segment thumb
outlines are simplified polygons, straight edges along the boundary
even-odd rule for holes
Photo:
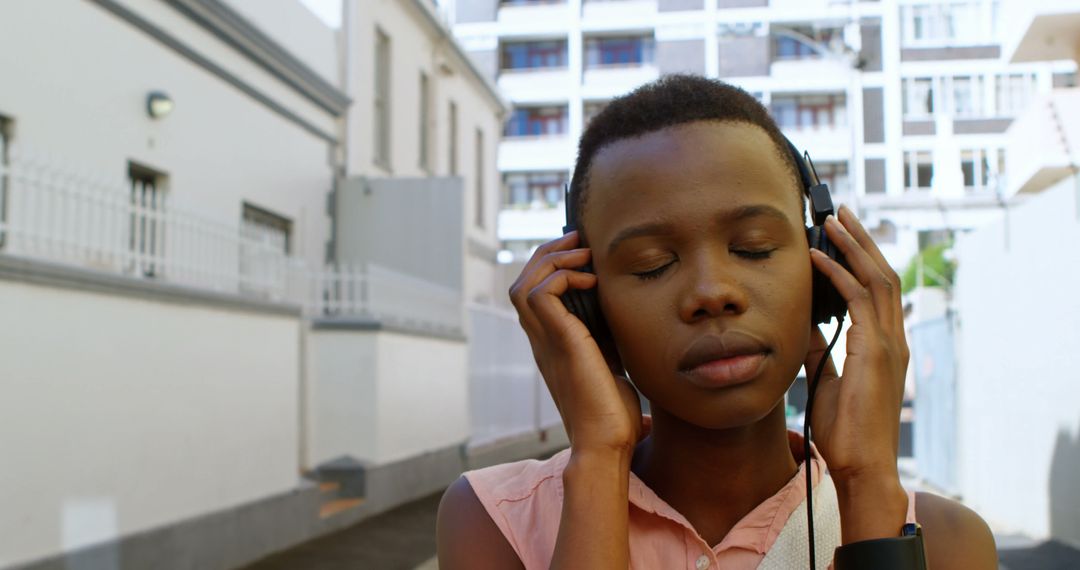
[[[825,338],[819,327],[812,326],[810,341],[810,346],[804,361],[808,384],[813,381],[814,376],[828,346]],[[826,361],[819,383],[824,384],[828,380],[839,377],[830,353]]]

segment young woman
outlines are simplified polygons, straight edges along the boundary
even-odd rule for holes
[[[793,158],[773,120],[752,96],[732,86],[695,76],[669,76],[613,101],[583,132],[571,188],[580,228],[538,248],[509,292],[570,439],[571,447],[543,462],[528,460],[465,473],[445,492],[438,516],[438,549],[440,570],[503,568],[790,568],[807,566],[804,468],[812,469],[817,566],[826,568],[837,545],[896,536],[907,521],[921,523],[929,568],[996,569],[995,544],[981,517],[959,504],[930,494],[909,494],[901,487],[896,466],[900,409],[908,359],[898,278],[852,212],[844,207],[826,225],[826,234],[846,258],[851,271],[808,246],[804,196]],[[826,275],[848,304],[847,356],[842,377],[828,360],[817,390],[812,426],[816,451],[804,462],[801,435],[786,430],[783,396],[802,366],[813,372],[828,344],[811,319],[812,271]],[[610,335],[595,338],[560,299],[568,290],[595,288]],[[651,402],[651,417],[642,417],[638,396],[628,380]],[[577,270],[591,261],[596,274]]]

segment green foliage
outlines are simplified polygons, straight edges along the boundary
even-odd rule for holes
[[[947,242],[928,246],[912,258],[901,277],[902,285],[902,292],[906,294],[917,286],[918,267],[921,259],[924,268],[922,285],[928,287],[951,287],[955,274],[956,264],[945,258],[944,252],[953,245]]]

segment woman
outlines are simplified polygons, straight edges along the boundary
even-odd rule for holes
[[[957,503],[927,493],[909,494],[901,487],[896,466],[900,409],[908,357],[897,276],[854,215],[844,207],[826,225],[826,234],[846,258],[851,271],[808,246],[802,185],[785,140],[763,107],[743,90],[703,78],[682,75],[663,78],[611,103],[583,132],[571,191],[581,227],[537,249],[509,293],[572,444],[545,462],[521,461],[466,473],[445,492],[438,518],[439,568],[742,568],[807,566],[804,468],[812,470],[817,561],[824,568],[837,545],[897,536],[903,524],[917,520],[922,529],[930,568],[996,568],[996,553],[991,533],[978,515]],[[827,345],[821,332],[811,324],[812,271],[825,274],[847,303],[850,321],[843,377],[827,360],[816,396],[812,425],[816,450],[805,463],[800,436],[786,429],[783,397],[801,367],[815,371]],[[560,301],[568,290],[595,288],[610,335],[594,336]],[[650,401],[652,416],[643,418],[634,385]],[[577,270],[591,261],[596,274]]]

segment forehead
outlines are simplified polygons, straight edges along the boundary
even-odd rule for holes
[[[584,222],[591,240],[601,239],[625,224],[674,216],[689,217],[694,213],[704,214],[720,208],[754,204],[772,205],[784,212],[792,222],[802,219],[801,203],[792,175],[769,135],[761,128],[745,123],[723,122],[695,122],[656,131],[636,138],[620,140],[602,149],[595,157],[589,172],[589,193]]]

